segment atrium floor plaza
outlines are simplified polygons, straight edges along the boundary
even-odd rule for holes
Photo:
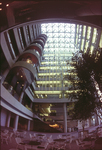
[[[80,138],[79,133],[80,131],[65,133],[49,133],[39,132],[31,131],[27,131],[26,132],[25,136],[23,137],[23,133],[26,131],[20,131],[20,133],[18,130],[19,134],[19,138],[20,137],[22,137],[22,138],[21,138],[22,142],[26,140],[31,140],[31,141],[35,139],[30,139],[29,135],[31,134],[34,135],[34,134],[37,135],[46,135],[46,139],[48,139],[52,134],[52,144],[50,143],[51,146],[53,146],[53,142],[55,139],[59,139],[61,138],[65,139],[67,138],[63,138],[63,137],[68,136],[71,138],[72,138],[71,144],[68,140],[66,141],[66,145],[64,149],[62,150],[79,150],[79,149],[81,150],[82,146],[80,149],[79,147],[76,143],[76,140],[80,139],[81,141],[85,142],[85,140]],[[13,137],[12,135],[10,142],[8,139],[8,145],[5,141],[5,139],[2,143],[1,141],[1,150],[16,150],[17,147],[17,143],[16,143],[15,139],[18,135],[14,135],[13,133]],[[94,147],[95,145],[96,138],[95,140],[94,138],[94,140],[90,142],[89,140],[88,142],[86,143],[90,145],[91,143],[91,147],[84,148],[84,150],[102,150],[102,149],[97,147],[98,148]],[[87,130],[88,130],[89,133],[93,133],[99,128],[101,128],[102,129],[102,125],[98,126],[94,126],[89,128],[84,129]],[[1,132],[5,130],[9,130],[9,132],[12,132],[12,129],[1,127]],[[54,150],[54,148],[51,149],[48,145],[46,148],[46,150]],[[102,130],[101,131],[101,136],[96,139],[102,138]],[[38,149],[32,149],[34,150],[38,150],[41,148],[36,148]],[[61,136],[63,136],[59,138],[58,137],[59,135]],[[61,150],[59,149],[55,148],[57,149],[55,150]],[[18,150],[19,150],[19,148],[17,149]],[[25,146],[24,149],[25,150]],[[101,143],[102,145],[102,142]]]

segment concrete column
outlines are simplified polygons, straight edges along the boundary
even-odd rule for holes
[[[11,112],[8,113],[7,122],[7,127],[11,126],[10,125],[11,113]]]
[[[23,88],[23,90],[19,98],[19,102],[22,103],[23,98],[25,89],[27,84],[27,82],[25,82]]]
[[[35,82],[33,80],[32,85],[35,91],[36,85],[35,87]]]
[[[98,118],[99,126],[101,123],[101,121],[99,117]]]
[[[20,39],[18,31],[20,32],[19,29],[15,28],[13,30],[15,38],[18,48],[20,54],[22,54],[24,48],[24,44],[22,47],[22,41],[19,41],[22,39]]]
[[[89,118],[89,127],[91,127],[91,118]]]
[[[9,7],[11,6],[7,7],[7,14],[8,26],[10,27],[15,25],[15,19],[13,11],[11,7]]]
[[[34,40],[33,29],[33,25],[31,25],[33,24],[29,25],[29,29],[31,41],[32,43]]]
[[[30,120],[28,120],[28,123],[27,130],[30,131]]]
[[[23,98],[24,94],[24,92],[22,92],[19,98],[19,102],[22,103]]]
[[[99,125],[98,117],[96,113],[95,116],[95,125]]]
[[[31,100],[30,108],[32,109],[33,102]]]
[[[97,37],[95,47],[97,49],[99,45],[101,34],[101,30],[99,28],[97,32],[99,34],[97,35],[96,39]]]
[[[20,116],[16,115],[14,124],[14,128],[16,131],[18,127],[18,123],[19,117]]]
[[[1,85],[3,83],[5,79],[9,72],[9,69],[8,69],[2,74],[4,75],[0,76]]]
[[[5,56],[6,59],[8,63],[9,67],[13,67],[12,66],[14,63],[14,61],[10,53],[10,52],[9,48],[7,44],[8,44],[5,37],[7,37],[6,32],[4,33],[3,31],[0,35],[0,41],[1,47]]]
[[[67,133],[67,112],[66,103],[63,104],[64,118],[63,116],[64,120],[64,133]]]
[[[24,35],[26,43],[27,48],[30,44],[29,37],[28,36],[30,35],[27,35],[27,31],[26,30],[27,26],[23,26]]]

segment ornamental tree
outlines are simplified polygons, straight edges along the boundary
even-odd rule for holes
[[[82,51],[77,52],[74,54],[73,55],[71,65],[69,61],[68,64],[69,64],[75,68],[74,70],[70,70],[70,72],[73,72],[73,76],[72,74],[68,75],[68,73],[64,78],[71,81],[71,86],[67,88],[69,89],[67,90],[72,90],[74,91],[67,96],[72,99],[76,99],[75,105],[73,111],[73,117],[71,118],[76,119],[85,120],[92,116],[96,111],[97,108],[97,110],[101,108],[102,102],[102,81],[102,49],[96,50],[94,50],[94,53],[90,54],[90,49],[88,48],[86,53]],[[98,87],[97,89],[96,85],[97,83]],[[69,71],[68,72],[69,74]]]

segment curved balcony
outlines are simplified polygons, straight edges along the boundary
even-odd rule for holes
[[[43,50],[40,44],[36,43],[35,44],[31,44],[26,50],[32,49],[33,50],[37,51],[40,55],[41,56],[42,56],[42,52]]]
[[[35,67],[36,66],[40,65],[40,54],[38,53],[39,52],[33,49],[32,51],[30,48],[30,50],[23,52],[23,54],[19,57],[18,61],[26,61],[28,63],[32,64],[34,66],[35,63]]]
[[[37,79],[37,72],[36,67],[26,62],[22,61],[19,61],[15,63],[12,68],[19,67],[24,68],[28,70],[32,73],[33,77]],[[23,72],[28,80],[29,83],[29,77],[27,73],[26,75],[26,71],[23,71]],[[30,83],[31,85],[31,82]]]
[[[36,39],[39,40],[41,39],[44,43],[44,45],[47,39],[47,36],[45,35],[41,35]]]
[[[37,39],[32,43],[37,43],[40,44],[44,49],[44,44],[43,40],[39,39]]]
[[[46,41],[44,37],[38,37],[37,40],[42,40],[45,45],[45,43]]]
[[[41,36],[40,34],[38,38],[40,37],[44,37],[47,41],[47,35],[45,34],[41,34]]]

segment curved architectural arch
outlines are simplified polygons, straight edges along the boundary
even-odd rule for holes
[[[28,50],[24,52],[23,53],[19,58],[18,60],[20,60],[22,58],[23,59],[26,55],[26,58],[29,57],[29,54],[32,55],[31,61],[32,60],[34,64],[38,64],[36,63],[40,64],[40,55],[39,57],[38,52],[37,54],[35,50],[28,49],[30,50]]]
[[[21,67],[25,68],[31,72],[36,79],[37,79],[37,72],[36,67],[34,67],[30,64],[26,62],[22,61],[19,61],[15,63],[12,67],[12,68],[17,67]]]
[[[40,44],[44,49],[44,43],[42,39],[37,39],[32,43],[37,43]]]
[[[39,44],[35,43],[36,44],[32,44],[25,50],[33,49],[39,52],[40,55],[42,55],[42,51],[43,51],[41,47],[40,48]]]

